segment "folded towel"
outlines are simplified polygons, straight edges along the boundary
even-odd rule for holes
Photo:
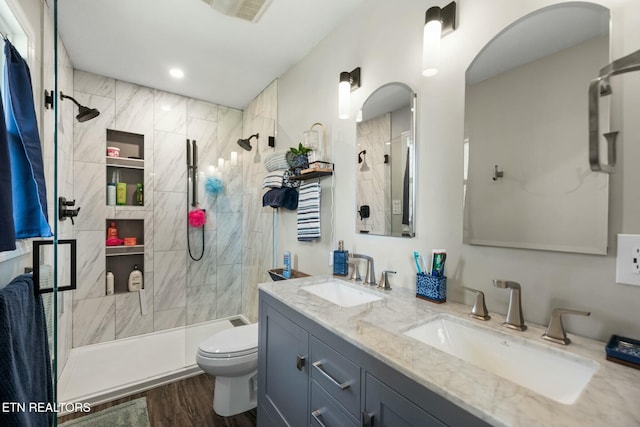
[[[298,193],[296,189],[285,187],[281,188],[274,188],[266,192],[263,196],[263,206],[268,206],[275,208],[283,207],[290,210],[295,210],[298,205]]]
[[[284,170],[289,169],[290,165],[288,163],[286,159],[286,154],[288,150],[279,151],[266,155],[263,162],[265,169],[269,172],[280,170]]]
[[[16,238],[13,217],[13,210],[10,160],[9,147],[4,116],[4,109],[2,103],[0,103],[0,252],[13,250],[17,249],[15,244]]]
[[[9,41],[5,40],[4,52],[5,56],[4,72],[5,78],[4,96],[5,116],[9,145],[11,167],[13,206],[13,216],[16,238],[39,237],[53,236],[48,221],[46,189],[41,147],[33,99],[33,93],[30,73],[28,65]]]
[[[320,214],[320,199],[321,187],[319,182],[308,182],[300,185],[297,219],[297,241],[311,241],[320,239],[321,235]]]
[[[10,411],[0,411],[0,426],[48,426],[53,425],[54,412],[29,410],[31,404],[54,407],[52,377],[44,309],[41,296],[34,297],[32,274],[25,274],[15,278],[7,286],[0,290],[0,379],[0,402],[16,402]],[[24,404],[24,410],[16,406]]]
[[[283,186],[283,180],[285,171],[274,171],[266,175],[263,182],[263,188],[279,188]]]

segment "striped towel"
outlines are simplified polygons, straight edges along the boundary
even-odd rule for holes
[[[285,171],[274,171],[266,175],[264,179],[262,188],[281,188],[283,185],[283,180]]]
[[[319,182],[304,183],[300,186],[298,203],[297,226],[298,241],[310,241],[320,239],[321,235],[320,218],[320,198],[321,188]]]
[[[291,168],[286,159],[286,154],[288,150],[283,151],[279,151],[266,155],[263,162],[265,169],[269,172],[280,170],[285,170]]]

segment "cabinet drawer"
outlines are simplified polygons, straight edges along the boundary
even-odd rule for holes
[[[314,427],[358,427],[358,422],[350,415],[322,388],[316,382],[312,381],[311,390],[311,402],[310,425]]]
[[[356,365],[349,360],[315,337],[311,337],[311,377],[339,402],[355,417],[358,418],[360,411],[360,398],[361,394],[360,375],[360,367]]]

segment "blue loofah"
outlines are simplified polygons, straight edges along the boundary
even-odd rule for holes
[[[217,194],[222,192],[224,188],[222,181],[218,178],[214,177],[209,177],[206,179],[205,188],[206,192],[211,195],[217,195]]]

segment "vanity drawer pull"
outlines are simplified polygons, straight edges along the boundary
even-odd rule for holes
[[[322,421],[322,411],[319,409],[314,411],[311,414],[312,416],[321,427],[327,427]]]
[[[322,366],[322,361],[317,361],[312,364],[324,377],[325,377],[331,382],[342,390],[344,390],[350,387],[351,383],[349,381],[342,383],[341,383],[335,379],[324,370]]]
[[[303,371],[302,370],[305,365],[306,357],[302,356],[298,354],[296,360],[296,367],[299,371]]]
[[[362,427],[372,427],[373,425],[374,414],[371,412],[362,411]]]

